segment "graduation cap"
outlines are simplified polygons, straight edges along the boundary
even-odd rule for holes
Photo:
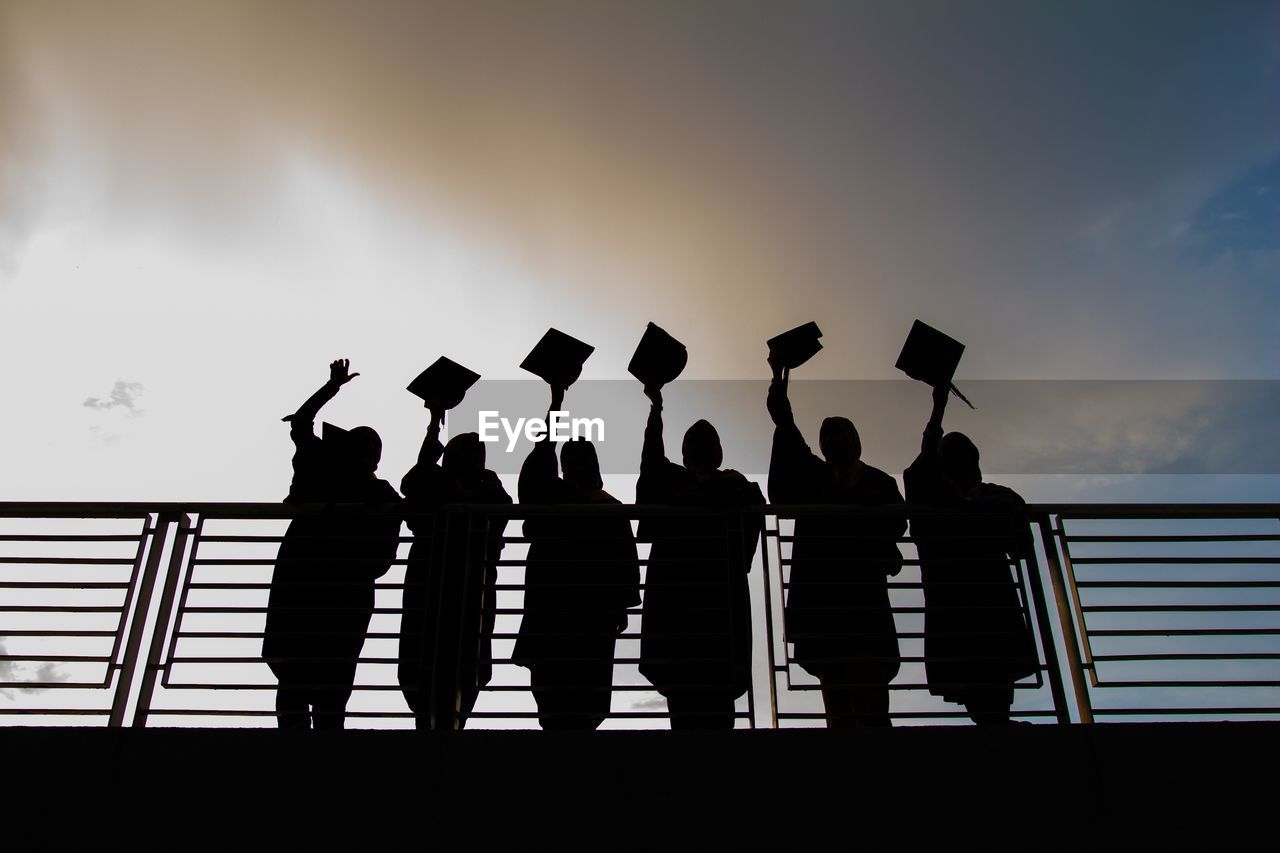
[[[687,364],[688,354],[685,346],[656,324],[649,322],[628,366],[628,372],[646,385],[665,385],[678,377]]]
[[[819,338],[823,335],[815,322],[809,322],[768,340],[767,344],[771,352],[776,353],[785,369],[793,369],[802,365],[823,348]]]
[[[586,359],[595,351],[593,347],[551,327],[521,363],[520,367],[538,376],[549,383],[567,379],[570,383],[578,378]]]
[[[965,346],[947,335],[917,319],[913,324],[895,366],[912,378],[926,383],[934,387],[946,386],[958,397],[973,409],[972,403],[951,384]]]
[[[445,357],[441,357],[420,374],[407,386],[407,390],[429,403],[435,401],[445,409],[454,408],[462,401],[468,389],[480,379],[480,375]]]
[[[353,444],[349,430],[324,422],[322,425],[321,436],[326,452],[341,457],[348,457],[353,451]]]

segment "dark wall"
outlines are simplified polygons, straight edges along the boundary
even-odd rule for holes
[[[171,849],[216,848],[417,849],[722,849],[726,847],[901,849],[963,845],[964,849],[1131,849],[1243,846],[1253,833],[1272,831],[1274,802],[1271,773],[1280,745],[1280,724],[1019,726],[1004,730],[906,728],[889,731],[626,732],[570,733],[506,732],[433,733],[356,731],[324,733],[230,730],[0,728],[10,805],[9,836],[42,849]]]

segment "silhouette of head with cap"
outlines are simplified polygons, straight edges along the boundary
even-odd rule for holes
[[[564,443],[561,450],[560,461],[565,481],[584,492],[596,492],[601,490],[603,486],[598,457],[593,443],[583,438],[574,438]]]
[[[456,480],[463,480],[477,477],[485,470],[486,456],[485,447],[477,432],[465,432],[451,438],[444,449],[441,464],[445,472]]]
[[[853,423],[847,418],[835,416],[826,418],[821,425],[819,435],[819,448],[827,462],[837,468],[846,468],[855,464],[860,460],[862,449],[859,435]]]
[[[971,491],[981,483],[982,477],[979,465],[979,450],[967,436],[959,432],[950,432],[941,439],[938,449],[944,475],[956,485],[963,492]]]
[[[711,473],[719,469],[723,461],[723,451],[719,435],[714,426],[705,419],[700,419],[688,428],[684,436],[682,446],[683,465],[688,468],[707,473]]]

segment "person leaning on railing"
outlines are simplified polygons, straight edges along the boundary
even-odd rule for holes
[[[323,440],[315,435],[314,420],[321,408],[355,375],[344,358],[330,364],[330,379],[287,420],[296,450],[293,459],[294,476],[286,504],[329,504],[325,512],[300,515],[290,523],[279,549],[268,600],[262,653],[278,680],[276,708],[280,728],[342,728],[360,654],[374,606],[374,585],[395,557],[400,526],[399,495],[387,482],[374,476],[381,454],[381,439],[371,427],[358,427],[348,431],[328,428],[329,437]],[[334,504],[378,506],[378,513],[362,514],[353,506],[335,509]]]
[[[965,434],[954,432],[943,435],[942,421],[950,391],[948,384],[933,387],[933,410],[923,435],[920,455],[903,474],[908,503],[926,506],[942,514],[924,513],[911,519],[911,532],[919,552],[925,605],[924,648],[927,681],[931,693],[964,705],[972,720],[980,725],[1009,723],[1015,682],[1038,671],[1038,657],[1009,563],[1030,552],[1031,538],[1022,498],[1010,488],[982,482],[978,449]]]
[[[795,662],[820,681],[828,727],[889,726],[889,685],[900,669],[901,659],[886,577],[899,573],[903,560],[896,541],[907,529],[906,515],[805,515],[796,519],[785,619],[788,640],[795,644]],[[769,498],[774,504],[827,504],[839,506],[900,507],[904,501],[892,476],[861,461],[861,441],[853,423],[844,417],[826,417],[819,431],[820,458],[811,451],[795,422],[787,392],[789,374],[772,350],[768,359],[773,375],[766,403],[775,426],[769,474]]]

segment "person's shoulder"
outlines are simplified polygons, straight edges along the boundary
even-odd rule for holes
[[[723,469],[716,474],[712,481],[719,490],[737,497],[744,503],[764,503],[763,493],[759,485],[735,469]]]
[[[1021,495],[1011,488],[998,484],[984,482],[979,485],[974,494],[975,499],[984,503],[1016,505],[1025,505],[1025,500]]]
[[[891,475],[881,469],[870,465],[866,465],[864,475],[869,483],[877,486],[896,485],[896,479]]]
[[[385,480],[380,478],[375,478],[369,490],[369,502],[374,503],[397,503],[401,501],[401,496],[391,484]]]
[[[482,488],[488,500],[497,503],[512,504],[512,499],[495,471],[486,468],[481,475]]]

